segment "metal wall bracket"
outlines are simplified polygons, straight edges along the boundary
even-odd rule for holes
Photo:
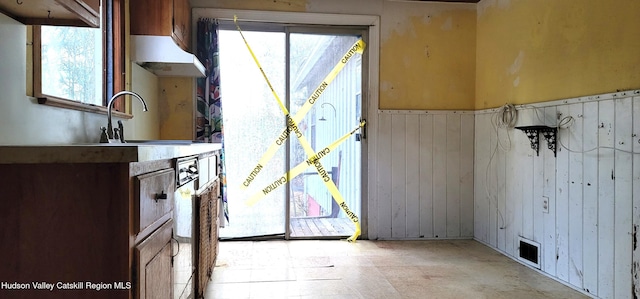
[[[547,142],[547,146],[554,153],[554,157],[556,157],[556,141],[557,129],[556,127],[542,126],[523,126],[519,127],[514,127],[524,132],[529,139],[531,143],[531,148],[536,151],[537,156],[539,156],[539,133],[541,133]]]

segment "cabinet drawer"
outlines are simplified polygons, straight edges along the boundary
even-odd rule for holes
[[[138,233],[148,228],[153,229],[169,218],[174,205],[175,181],[175,171],[172,169],[166,169],[142,175],[136,177],[136,205],[134,225],[135,233]]]

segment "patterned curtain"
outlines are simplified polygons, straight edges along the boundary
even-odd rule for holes
[[[195,121],[196,135],[196,140],[200,140],[213,143],[222,143],[222,149],[221,160],[222,168],[221,186],[222,202],[222,206],[227,223],[229,219],[226,192],[226,169],[224,161],[224,149],[222,107],[221,102],[219,53],[218,38],[218,25],[216,20],[206,19],[199,19],[197,25],[197,58],[204,63],[206,69],[205,72],[206,78],[197,78],[197,113]]]

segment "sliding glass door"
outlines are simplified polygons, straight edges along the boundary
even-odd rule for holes
[[[311,166],[298,173],[290,173],[294,168],[357,127],[361,119],[363,81],[362,56],[354,52],[336,76],[328,76],[361,37],[363,29],[341,29],[318,27],[279,26],[264,24],[241,24],[245,38],[270,83],[270,88],[234,24],[222,24],[219,32],[222,100],[227,177],[227,193],[229,220],[219,233],[222,239],[266,237],[287,238],[330,238],[350,236],[354,230],[354,225],[337,204],[327,186],[329,180],[336,185],[348,209],[360,216],[361,206],[361,148],[364,141],[360,132],[350,136],[320,159],[320,168]],[[288,126],[283,107],[288,110],[297,127]],[[283,106],[279,106],[276,96],[281,100]]]

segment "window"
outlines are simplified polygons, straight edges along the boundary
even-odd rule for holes
[[[38,99],[39,103],[66,108],[101,113],[105,112],[106,99],[111,96],[114,92],[122,90],[124,85],[123,42],[124,30],[121,16],[124,0],[103,0],[101,8],[101,27],[97,28],[62,26],[34,26],[33,30],[34,52],[33,58],[34,72],[33,76],[34,94]],[[122,111],[123,103],[119,100],[114,107],[116,111]]]
[[[91,105],[103,105],[102,95],[103,85],[102,63],[103,49],[101,28],[68,27],[58,26],[41,26],[41,94],[70,100]]]

